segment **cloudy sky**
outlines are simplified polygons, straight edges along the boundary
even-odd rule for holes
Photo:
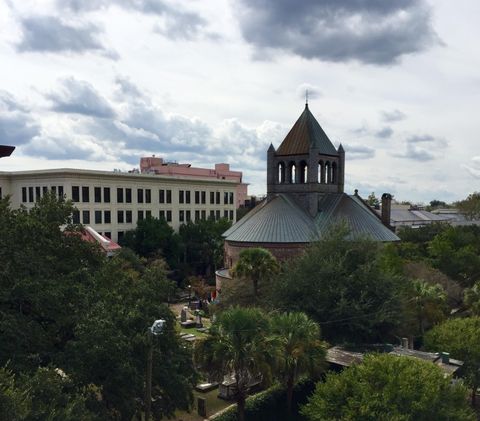
[[[358,188],[361,194],[392,192],[397,199],[427,202],[435,198],[452,202],[480,188],[480,24],[480,1],[474,0],[245,0],[0,0],[0,143],[18,146],[13,156],[0,160],[0,171],[65,167],[111,170],[137,167],[140,156],[155,154],[169,159],[207,167],[222,161],[243,172],[253,194],[265,193],[265,153],[271,141],[277,147],[303,110],[306,88],[310,93],[310,108],[335,145],[342,143],[346,151],[346,192]]]

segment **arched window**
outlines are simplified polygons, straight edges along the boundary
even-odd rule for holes
[[[324,164],[323,160],[320,160],[318,164],[318,183],[324,183],[325,181]]]
[[[281,183],[285,183],[285,164],[282,162],[281,161],[278,165],[278,172],[277,170],[278,178],[278,183],[283,184]]]
[[[301,161],[299,165],[299,182],[303,184],[306,183],[307,183],[308,177],[308,166],[306,162],[305,161]]]
[[[289,167],[289,183],[293,184],[296,183],[296,166],[294,162],[290,162]]]
[[[334,161],[334,163],[332,163],[332,172],[331,183],[333,184],[337,183],[337,165]]]
[[[328,160],[325,164],[325,174],[324,181],[326,184],[330,184],[331,180],[331,165],[329,161]]]

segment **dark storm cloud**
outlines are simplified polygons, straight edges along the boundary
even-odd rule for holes
[[[52,110],[62,113],[77,114],[102,118],[111,118],[116,114],[108,101],[97,92],[92,85],[87,82],[78,80],[72,77],[61,80],[61,87],[57,92],[48,94],[47,97],[52,103]]]
[[[268,56],[269,50],[276,49],[287,51],[308,59],[317,59],[336,62],[355,60],[365,63],[384,65],[395,63],[403,55],[422,51],[440,41],[431,24],[431,13],[429,7],[424,0],[280,0],[240,0],[237,13],[243,38],[257,48],[256,57]]]
[[[384,122],[391,123],[403,120],[406,118],[406,114],[405,114],[399,110],[393,110],[391,111],[382,111],[381,114],[382,119]]]
[[[384,139],[390,138],[393,134],[393,130],[392,128],[387,126],[388,127],[384,127],[376,132],[375,135],[375,136],[379,138]]]
[[[99,26],[89,23],[72,25],[63,21],[59,18],[52,16],[33,16],[20,19],[20,23],[22,32],[22,38],[16,47],[19,52],[46,52],[55,53],[68,52],[72,53],[99,52],[108,57],[114,59],[118,58],[116,53],[104,47],[99,38],[102,30]]]
[[[31,116],[27,108],[17,102],[14,97],[7,92],[3,91],[0,91],[0,143],[16,146],[24,145],[40,134],[40,127]]]
[[[345,153],[346,155],[346,159],[350,160],[361,159],[367,159],[371,158],[375,156],[375,149],[362,145],[348,144],[344,144]]]

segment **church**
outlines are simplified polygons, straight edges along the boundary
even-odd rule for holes
[[[267,198],[224,233],[225,265],[230,269],[238,259],[239,253],[246,248],[259,247],[267,249],[280,261],[300,254],[309,243],[319,240],[333,225],[343,222],[348,225],[350,239],[363,237],[382,242],[399,241],[398,237],[394,234],[389,226],[389,214],[379,216],[367,205],[357,193],[350,195],[344,193],[345,165],[345,151],[341,144],[336,149],[309,109],[308,104],[277,150],[271,143],[267,153]],[[382,197],[382,208],[386,213],[390,209],[391,195],[385,193]]]

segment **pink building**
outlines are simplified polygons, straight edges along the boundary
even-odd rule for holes
[[[209,179],[209,178],[234,181],[238,183],[236,190],[236,208],[244,205],[247,198],[247,192],[248,184],[242,183],[242,171],[230,171],[230,164],[222,163],[215,164],[215,169],[192,167],[191,164],[181,164],[174,162],[167,162],[162,158],[153,156],[151,157],[142,157],[140,161],[140,169],[141,173],[153,173],[163,175],[168,175],[178,177],[196,177],[204,179]]]

